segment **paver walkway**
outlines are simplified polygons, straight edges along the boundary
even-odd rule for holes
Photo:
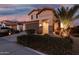
[[[37,51],[27,47],[22,46],[16,43],[16,36],[21,35],[26,33],[23,32],[21,33],[9,36],[4,37],[0,37],[0,55],[40,55],[41,54],[42,56],[43,53]]]

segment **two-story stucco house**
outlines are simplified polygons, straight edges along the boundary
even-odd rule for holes
[[[59,18],[58,20],[54,13],[54,9],[48,8],[44,8],[42,9],[36,9],[31,11],[28,15],[30,17],[30,21],[26,23],[27,27],[26,25],[26,29],[35,29],[37,33],[44,34],[51,34],[55,32],[55,33],[59,33],[60,27],[60,23]]]

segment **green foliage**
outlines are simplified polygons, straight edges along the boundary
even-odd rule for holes
[[[7,36],[9,35],[9,32],[7,31],[3,31],[5,32],[0,32],[0,37]]]
[[[79,14],[75,16],[76,13],[79,9],[79,5],[74,5],[74,6],[70,8],[68,7],[62,7],[57,9],[57,11],[55,11],[55,13],[63,24],[69,26],[71,21],[77,19],[79,19]]]

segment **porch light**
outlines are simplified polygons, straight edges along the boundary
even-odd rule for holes
[[[64,28],[64,26],[62,22],[61,23],[61,28]]]
[[[39,24],[40,28],[42,25],[43,24]]]

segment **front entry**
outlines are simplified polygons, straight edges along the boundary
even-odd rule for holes
[[[47,21],[43,21],[43,34],[48,34],[48,22]]]

